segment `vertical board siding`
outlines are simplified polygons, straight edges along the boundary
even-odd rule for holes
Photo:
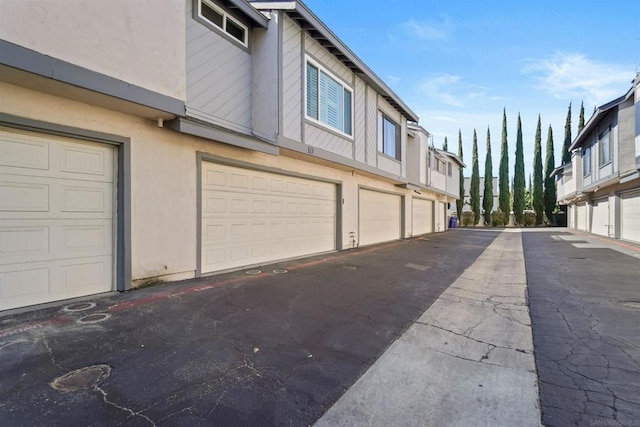
[[[297,141],[302,141],[302,122],[301,118],[306,114],[302,105],[303,93],[302,71],[303,63],[302,59],[301,30],[291,19],[285,16],[283,23],[283,56],[282,60],[283,84],[283,135]]]
[[[250,54],[240,46],[193,19],[192,2],[188,0],[186,10],[186,33],[187,41],[186,52],[187,74],[187,115],[244,132],[250,132],[252,127],[252,63]]]
[[[366,163],[372,166],[377,166],[377,92],[373,89],[367,86],[366,89],[366,112],[365,110],[366,118]]]
[[[355,106],[354,111],[354,156],[355,160],[364,163],[366,158],[366,129],[365,125],[366,109],[365,97],[366,89],[366,85],[360,78],[356,77],[355,80],[355,98],[354,102]]]
[[[353,158],[353,142],[349,140],[329,132],[318,126],[311,124],[305,124],[305,143],[351,159]]]

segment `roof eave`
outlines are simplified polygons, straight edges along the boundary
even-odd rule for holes
[[[253,21],[257,25],[264,28],[267,28],[269,20],[265,15],[260,12],[247,1],[245,0],[229,0],[229,2],[245,15]]]

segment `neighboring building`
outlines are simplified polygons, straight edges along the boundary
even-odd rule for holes
[[[465,189],[464,199],[463,212],[471,212],[470,187],[471,177],[464,177],[464,191]],[[493,176],[493,203],[492,212],[498,211],[498,196],[499,198],[498,178]],[[484,188],[485,178],[480,176],[479,181],[479,185],[480,201],[479,205],[481,210],[483,205],[484,197]]]
[[[571,145],[572,157],[571,163],[556,168],[553,173],[557,180],[557,196],[559,204],[567,206],[568,227],[618,239],[640,242],[640,110],[639,106],[640,90],[640,74],[637,74],[632,88],[624,95],[598,108]]]
[[[412,234],[416,235],[434,231],[443,231],[448,227],[449,211],[459,197],[459,171],[466,166],[455,154],[435,148],[430,143],[430,134],[423,128],[415,124],[408,124],[408,157],[407,170],[409,182],[407,188],[413,189],[415,193],[412,197]]]
[[[250,3],[243,0],[166,0],[150,21],[148,3],[124,1],[98,2],[71,2],[60,0],[36,0],[28,2],[4,2],[0,16],[0,233],[0,310],[116,290],[124,290],[146,283],[179,280],[288,259],[382,242],[447,228],[444,206],[455,201],[457,172],[447,175],[443,183],[410,178],[410,170],[427,170],[427,156],[409,157],[417,115],[300,1]],[[462,167],[451,154],[437,151],[436,155]],[[86,25],[100,16],[100,25]]]

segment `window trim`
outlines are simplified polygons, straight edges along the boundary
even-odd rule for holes
[[[204,24],[213,29],[222,33],[225,37],[246,48],[249,48],[249,27],[226,11],[219,5],[211,0],[196,0],[197,5],[196,12],[197,16]],[[202,6],[204,2],[208,8],[209,7],[222,15],[222,19],[223,23],[222,27],[211,21],[204,16],[202,12]],[[235,25],[236,25],[244,30],[244,40],[239,39],[227,31],[227,22],[230,20]]]
[[[390,159],[400,162],[402,161],[402,128],[400,123],[398,123],[381,110],[378,110],[378,135],[377,148],[378,154],[382,154]],[[385,134],[384,129],[384,123],[385,119],[395,126],[396,130],[395,135],[395,155],[392,155],[384,151],[385,144],[384,137]]]
[[[335,74],[308,55],[305,55],[304,74],[304,83],[302,88],[304,95],[303,106],[305,119],[311,123],[352,141],[354,140],[354,89],[343,80],[335,75]],[[320,73],[323,73],[343,87],[343,109],[344,107],[344,91],[350,92],[350,113],[349,117],[351,134],[349,134],[340,129],[336,128],[329,124],[323,122],[319,119],[320,115]],[[308,66],[311,65],[318,70],[318,103],[317,107],[318,115],[317,119],[309,115],[307,106],[308,98]],[[342,120],[344,129],[345,123],[346,114],[343,113]]]
[[[599,167],[601,168],[606,166],[612,162],[612,125],[608,125],[598,136],[598,143],[599,147],[598,151],[599,157]],[[603,161],[604,153],[603,144],[602,146],[603,137],[605,133],[607,133],[608,139],[608,157],[607,161]]]

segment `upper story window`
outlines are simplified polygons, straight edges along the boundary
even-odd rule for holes
[[[222,31],[226,34],[246,47],[248,46],[248,27],[243,24],[223,10],[221,7],[209,0],[198,0],[198,15],[207,23]]]
[[[448,176],[452,176],[452,163],[450,162],[448,162],[447,166],[448,172]]]
[[[321,66],[311,62],[307,62],[306,79],[306,113],[307,117],[342,133],[351,137],[352,134],[352,89],[344,84]]]
[[[400,136],[401,134],[401,130],[400,125],[396,123],[384,114],[380,112],[379,114],[378,145],[378,151],[398,160],[401,160],[401,146],[400,148],[401,140]]]
[[[599,143],[599,156],[600,160],[599,163],[601,167],[611,161],[611,142],[610,144],[611,136],[611,127],[609,127],[598,136]]]
[[[582,151],[583,163],[583,176],[587,176],[591,175],[591,146],[587,146],[589,147],[583,147]]]

